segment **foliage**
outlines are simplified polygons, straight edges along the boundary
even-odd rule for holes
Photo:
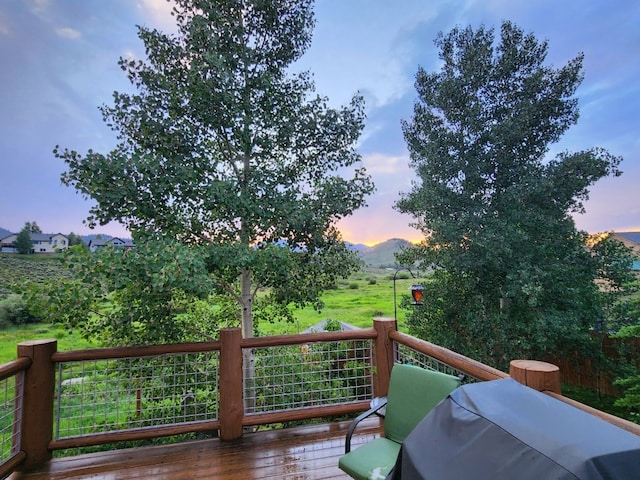
[[[88,219],[90,226],[116,220],[127,226],[137,242],[162,237],[196,247],[217,287],[231,295],[240,307],[245,336],[252,333],[252,307],[259,287],[270,287],[274,299],[282,304],[318,302],[321,291],[359,267],[354,254],[346,249],[334,224],[364,204],[365,198],[373,189],[371,180],[362,167],[355,145],[364,125],[363,97],[355,96],[348,105],[337,109],[328,107],[326,98],[316,95],[310,72],[292,74],[290,68],[309,47],[314,22],[311,0],[292,2],[288,0],[220,2],[176,0],[174,12],[179,34],[169,35],[140,26],[138,32],[148,55],[146,62],[121,57],[120,64],[138,93],[114,93],[114,105],[101,107],[105,123],[117,132],[120,144],[106,155],[89,150],[86,155],[56,147],[54,153],[68,164],[61,180],[97,202]]]
[[[565,385],[562,385],[562,394],[567,397],[597,409],[628,420],[638,423],[638,414],[622,406],[616,404],[615,397],[604,396],[600,395],[596,392],[587,389]]]
[[[0,328],[5,328],[11,325],[21,325],[31,323],[37,323],[39,320],[30,313],[27,303],[20,294],[11,294],[6,298],[0,301]]]
[[[71,232],[67,235],[69,243],[69,246],[81,245],[86,247],[86,243],[85,242],[80,235],[77,235],[73,232]]]
[[[32,253],[33,249],[33,242],[30,235],[30,229],[29,231],[26,225],[18,234],[15,241],[14,240],[14,245],[17,250],[19,254],[27,254]]]
[[[574,153],[560,152],[553,160],[545,157],[550,147],[579,118],[575,92],[582,79],[582,54],[556,70],[543,64],[549,47],[507,21],[502,23],[500,42],[495,42],[493,29],[454,28],[448,35],[440,34],[434,43],[440,50],[441,70],[432,74],[420,69],[415,80],[418,96],[412,121],[403,123],[403,131],[418,178],[411,192],[403,194],[395,208],[413,215],[426,240],[418,247],[408,249],[399,259],[405,264],[416,262],[439,269],[425,293],[425,306],[412,315],[409,323],[414,334],[496,366],[502,366],[509,357],[535,358],[570,348],[589,348],[589,330],[615,296],[623,293],[627,253],[612,241],[590,250],[586,248],[587,234],[577,231],[570,213],[583,212],[589,186],[604,176],[618,176],[620,159],[599,148]],[[599,290],[594,280],[605,273],[611,289],[607,292]]]
[[[256,396],[253,406],[259,411],[272,411],[281,409],[317,405],[323,405],[348,398],[353,399],[369,399],[372,393],[370,384],[367,380],[371,378],[369,365],[361,361],[369,347],[367,342],[355,341],[346,342],[319,343],[262,349],[255,349],[256,375],[252,386]]]
[[[32,310],[41,318],[47,321],[63,323],[70,327],[80,327],[87,338],[99,338],[118,345],[173,342],[190,340],[197,326],[185,323],[178,314],[183,313],[194,298],[204,298],[212,289],[212,282],[206,271],[203,259],[197,255],[197,249],[175,242],[157,242],[150,243],[139,242],[135,249],[123,252],[110,248],[105,248],[93,253],[80,246],[73,247],[63,254],[63,264],[74,273],[72,277],[42,284],[30,283],[23,289]],[[199,332],[204,336],[209,332]]]
[[[622,392],[622,394],[615,402],[615,406],[629,410],[633,416],[632,420],[640,424],[640,359],[638,356],[638,338],[640,338],[640,323],[623,327],[613,336],[622,340],[618,345],[618,357],[620,361],[626,363],[628,371],[618,377],[615,382]]]
[[[31,233],[42,233],[42,229],[38,226],[37,222],[33,221],[34,222],[25,222],[24,229]]]

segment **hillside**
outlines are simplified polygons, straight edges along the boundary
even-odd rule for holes
[[[395,253],[399,252],[402,247],[411,246],[411,243],[403,239],[393,238],[371,247],[366,247],[359,251],[359,256],[367,266],[378,267],[394,267],[398,264],[395,259]]]
[[[69,270],[63,267],[57,255],[31,255],[9,254],[0,254],[0,300],[4,298],[12,292],[12,286],[27,281],[41,282],[52,278],[69,277]]]

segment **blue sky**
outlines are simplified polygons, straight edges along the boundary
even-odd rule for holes
[[[316,0],[316,26],[312,46],[296,67],[313,71],[318,93],[328,96],[334,106],[345,103],[358,91],[367,100],[367,123],[359,147],[365,164],[378,188],[366,207],[338,225],[347,241],[372,244],[395,236],[417,241],[419,233],[409,227],[411,217],[398,214],[391,208],[401,191],[409,191],[412,175],[400,126],[401,119],[410,119],[415,98],[414,77],[419,65],[429,71],[438,69],[438,53],[432,43],[436,35],[458,25],[498,27],[505,19],[549,42],[548,64],[558,67],[584,51],[585,79],[578,91],[581,119],[549,153],[565,150],[574,151],[598,146],[624,158],[621,178],[601,180],[592,188],[586,214],[575,218],[578,228],[592,232],[640,230],[640,3],[636,0],[480,0],[476,1],[400,0]],[[91,204],[59,181],[65,165],[51,154],[56,143],[83,153],[90,148],[106,153],[115,143],[114,135],[102,122],[97,106],[111,101],[111,92],[131,90],[117,63],[119,56],[145,57],[134,25],[139,24],[171,30],[170,5],[164,0],[1,0],[0,5],[0,163],[0,226],[17,232],[26,221],[36,221],[45,232],[105,233],[127,237],[127,232],[116,223],[91,231],[83,223]]]

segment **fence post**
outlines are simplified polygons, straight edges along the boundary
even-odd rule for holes
[[[386,395],[388,391],[391,369],[395,360],[395,354],[393,346],[393,342],[389,336],[390,332],[397,330],[397,320],[390,318],[386,318],[378,317],[373,319],[374,327],[377,333],[374,344],[374,396],[382,396]]]
[[[244,403],[243,396],[243,381],[242,350],[241,346],[242,332],[239,328],[220,329],[220,339],[221,345],[220,356],[219,391],[220,403],[219,407],[220,439],[227,441],[238,439],[242,436],[243,430]]]
[[[514,360],[510,362],[510,375],[515,380],[538,391],[548,391],[561,394],[560,377],[559,367],[549,363],[531,360]]]
[[[52,355],[57,351],[57,339],[46,339],[42,340],[20,342],[17,347],[17,357],[29,357],[32,361],[31,366],[24,373],[24,391],[21,421],[21,448],[27,455],[25,460],[20,469],[29,470],[51,460],[51,452],[48,448],[53,436],[53,422],[55,375],[54,364],[51,359]]]

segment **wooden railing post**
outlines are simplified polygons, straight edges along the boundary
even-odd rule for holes
[[[379,317],[373,319],[374,327],[377,333],[374,345],[374,352],[373,356],[374,362],[374,396],[382,396],[386,395],[388,391],[391,369],[395,360],[395,355],[393,346],[393,342],[390,337],[389,332],[397,330],[397,320],[390,318],[383,318]]]
[[[25,371],[24,380],[24,392],[21,421],[21,450],[25,451],[27,455],[25,461],[20,468],[24,470],[29,470],[51,460],[51,452],[48,447],[53,435],[53,414],[55,379],[55,373],[54,364],[51,359],[53,354],[57,351],[57,339],[46,339],[45,340],[27,341],[20,343],[17,348],[17,357],[29,357],[32,361],[31,366]]]
[[[515,380],[538,391],[548,391],[561,394],[560,375],[559,367],[549,363],[539,361],[527,360],[514,360],[510,362],[510,375]]]
[[[220,439],[227,441],[234,440],[242,437],[243,429],[244,403],[243,398],[243,383],[242,350],[241,346],[242,332],[239,328],[220,329],[220,345],[219,397],[220,401],[219,407]]]

